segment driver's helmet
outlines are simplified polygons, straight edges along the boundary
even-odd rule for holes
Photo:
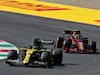
[[[73,36],[77,35],[76,34],[75,30],[73,33]]]
[[[33,48],[32,45],[29,45],[29,48],[32,49]]]
[[[80,31],[78,30],[74,30],[73,32],[73,36],[75,36],[77,31]]]
[[[77,35],[77,32],[80,30],[74,30],[73,32],[73,36]]]
[[[36,49],[40,49],[42,45],[41,40],[40,38],[35,38],[34,41],[34,46]]]
[[[80,39],[77,37],[79,37],[77,33],[77,31],[78,31],[80,30],[75,30],[74,29],[73,34],[72,36],[76,39]]]

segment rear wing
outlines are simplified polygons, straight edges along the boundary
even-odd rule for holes
[[[80,34],[80,31],[74,31],[64,30],[63,32],[63,36],[66,34],[73,34],[73,32],[76,32],[76,34]]]

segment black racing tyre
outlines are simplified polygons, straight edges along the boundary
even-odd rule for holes
[[[18,58],[18,55],[16,50],[10,50],[8,53],[8,59],[14,60]]]
[[[83,44],[88,44],[88,38],[84,37],[81,39],[83,40]]]
[[[57,48],[62,48],[63,47],[63,43],[64,39],[63,37],[57,37],[57,41],[56,44]]]
[[[22,62],[24,60],[26,55],[26,51],[24,49],[22,52]]]
[[[44,62],[45,62],[44,68],[45,67],[46,68],[50,68],[51,66],[51,57],[50,53],[46,52],[42,52],[41,57],[41,61]]]
[[[86,43],[83,44],[85,51],[87,48],[88,44]]]
[[[69,49],[71,46],[71,42],[73,41],[69,40],[64,40],[63,47],[63,51],[69,53],[68,47]],[[65,51],[65,47],[67,50],[68,51]]]
[[[65,40],[64,42],[64,46],[68,48],[72,47],[71,46],[71,42],[69,40]]]
[[[91,48],[94,52],[95,54],[96,52],[96,42],[95,41],[91,41],[90,44],[90,50]]]
[[[53,50],[52,55],[53,59],[53,63],[56,64],[61,64],[63,59],[63,55],[62,50]]]

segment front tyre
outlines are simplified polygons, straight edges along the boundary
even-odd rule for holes
[[[51,57],[50,53],[46,52],[42,52],[41,57],[41,61],[45,63],[44,67],[46,68],[50,68],[51,66]]]
[[[14,60],[18,58],[18,55],[16,50],[10,50],[8,53],[8,59]]]

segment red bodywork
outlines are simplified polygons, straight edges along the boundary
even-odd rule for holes
[[[94,53],[94,52],[90,47],[88,44],[88,48],[85,49],[83,44],[83,40],[78,38],[76,38],[78,39],[74,38],[74,36],[70,36],[72,37],[64,38],[63,45],[63,51],[69,53],[67,52],[78,53]],[[72,41],[71,46],[70,48],[65,47],[65,41],[70,39]],[[65,34],[72,34],[72,31],[63,31],[63,36],[65,36]],[[78,34],[80,34],[79,30],[77,33]],[[77,45],[77,47],[74,46]]]

